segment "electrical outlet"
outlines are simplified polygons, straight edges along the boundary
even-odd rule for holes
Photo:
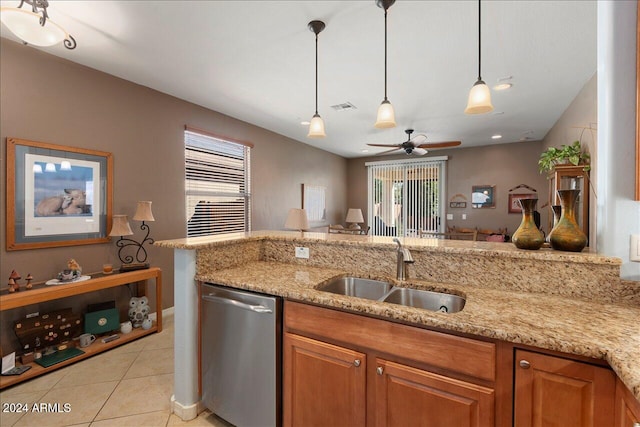
[[[453,220],[453,214],[446,214],[447,221],[448,220]]]
[[[640,234],[633,234],[635,235],[631,235],[630,244],[630,250],[629,257],[630,261],[639,262],[640,262]]]
[[[298,258],[308,259],[309,257],[309,248],[305,247],[295,247],[295,257]]]

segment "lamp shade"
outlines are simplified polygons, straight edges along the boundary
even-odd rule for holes
[[[346,222],[349,223],[363,223],[364,221],[363,215],[361,209],[349,208],[348,211],[346,218]]]
[[[66,39],[68,35],[60,26],[48,19],[43,27],[40,23],[41,15],[24,9],[9,7],[2,7],[0,10],[0,19],[13,34],[28,44],[39,46],[52,46],[57,44]]]
[[[481,114],[491,112],[494,108],[491,102],[491,96],[489,88],[484,81],[478,80],[474,85],[470,91],[467,106],[464,112],[467,114]]]
[[[113,215],[113,221],[112,228],[108,236],[114,236],[116,237],[121,236],[134,235],[131,229],[126,215]]]
[[[287,219],[286,219],[284,227],[288,229],[303,230],[308,229],[309,227],[307,215],[305,209],[291,208],[288,213]]]
[[[378,109],[377,114],[377,118],[374,127],[379,128],[391,128],[396,126],[395,115],[393,107],[391,103],[386,99],[381,103]]]
[[[151,207],[152,201],[137,201],[137,208],[132,220],[141,221],[155,221],[152,212]]]
[[[326,136],[324,123],[320,115],[316,113],[312,118],[309,127],[309,131],[307,136],[311,138],[321,138]]]

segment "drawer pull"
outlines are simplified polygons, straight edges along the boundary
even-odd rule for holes
[[[355,367],[359,367],[361,365],[361,361],[359,359],[355,359],[353,363]]]
[[[520,367],[524,369],[529,369],[530,367],[530,362],[529,362],[526,360],[521,360],[519,363]]]
[[[384,370],[383,367],[377,367],[376,371],[378,375],[383,375]]]

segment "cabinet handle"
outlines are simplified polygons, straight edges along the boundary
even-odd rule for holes
[[[529,362],[526,360],[521,360],[519,363],[520,367],[524,369],[529,369],[530,367],[530,362]]]
[[[376,371],[378,375],[382,375],[384,371],[383,367],[377,367]]]
[[[355,359],[353,363],[355,367],[359,367],[361,365],[361,361],[359,359]]]

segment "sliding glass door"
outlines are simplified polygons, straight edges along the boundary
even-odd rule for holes
[[[441,232],[445,230],[444,216],[445,212],[444,200],[446,200],[445,171],[447,156],[424,159],[397,160],[366,163],[368,174],[368,223],[371,227],[371,234],[381,236],[419,236],[419,230]]]

